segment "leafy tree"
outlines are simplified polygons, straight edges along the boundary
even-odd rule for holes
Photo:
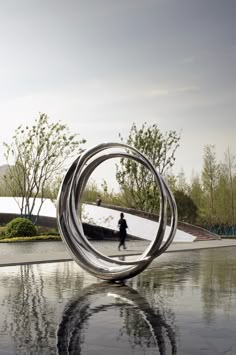
[[[45,199],[45,195],[49,182],[58,174],[62,172],[66,158],[71,157],[73,154],[81,151],[80,146],[86,141],[77,139],[77,134],[70,135],[67,126],[59,122],[55,123],[50,123],[47,114],[40,114],[38,119],[36,119],[33,126],[24,128],[20,126],[17,128],[10,144],[4,143],[5,153],[5,157],[9,166],[8,172],[5,176],[5,182],[13,197],[22,197],[16,200],[19,206],[21,216],[32,218],[32,214],[37,197],[40,197],[40,206],[37,215],[38,215]],[[34,223],[38,220],[36,216]]]
[[[134,122],[126,143],[131,146],[136,148],[147,157],[161,174],[165,174],[173,165],[175,160],[175,153],[179,145],[180,136],[174,131],[170,131],[163,134],[155,123],[148,127],[145,122],[139,129]],[[130,159],[122,158],[120,168],[117,167],[116,177],[128,207],[138,208],[150,212],[157,212],[158,188],[151,173],[142,165]],[[122,142],[125,140],[120,136]]]
[[[197,206],[199,207],[202,206],[203,200],[203,190],[200,177],[198,174],[193,174],[195,175],[192,175],[189,187],[189,195]]]
[[[63,176],[61,175],[57,175],[51,179],[45,185],[44,193],[45,197],[52,200],[52,201],[57,199],[58,193],[62,182]]]
[[[215,222],[216,213],[215,215],[215,191],[217,183],[219,168],[219,166],[216,161],[215,146],[211,145],[206,145],[204,148],[204,159],[202,175],[203,186],[207,200],[208,202],[209,200],[209,206],[208,210],[210,211],[210,216],[211,224]]]
[[[187,192],[188,190],[188,183],[187,185],[185,174],[183,169],[181,167],[181,169],[178,175],[177,176],[177,183],[176,181],[177,190],[184,191],[182,192]]]
[[[220,163],[219,166],[219,171],[217,185],[215,191],[215,202],[216,216],[217,216],[216,220],[217,224],[221,225],[227,223],[227,224],[231,223],[231,217],[230,200],[231,198],[230,193],[226,168],[224,163]]]
[[[165,176],[165,180],[167,181],[168,185],[172,191],[173,191],[177,190],[176,185],[177,187],[177,181],[176,177],[172,171],[168,171],[167,175],[166,173]]]
[[[224,230],[229,231],[225,234],[231,233],[232,234],[236,232],[235,223],[236,189],[236,164],[235,157],[228,148],[225,153],[224,161],[219,163],[217,162],[215,152],[215,147],[211,145],[207,145],[204,149],[204,155],[203,168],[201,174],[201,178],[197,175],[194,176],[191,181],[188,189],[188,193],[198,208],[198,214],[197,223],[209,228],[214,231],[220,231],[222,235]]]
[[[197,207],[193,201],[190,196],[187,195],[184,191],[178,190],[174,193],[175,198],[178,208],[178,214],[179,220],[186,222],[192,223],[196,223],[195,222],[197,218],[197,214],[198,210]]]
[[[188,194],[189,196],[197,207],[198,212],[197,215],[197,223],[200,224],[204,221],[205,221],[205,208],[204,203],[205,201],[204,197],[204,193],[200,177],[198,174],[193,174],[191,178],[190,183],[188,189]]]
[[[93,180],[89,180],[87,184],[82,197],[84,202],[90,202],[95,203],[96,200],[98,195],[101,195],[101,192],[98,187],[95,181]]]
[[[4,176],[5,175],[6,175],[8,170],[8,166],[5,166],[4,170],[2,171],[0,171],[0,196],[3,197],[8,196],[10,195],[10,191],[8,191],[8,188],[5,181]]]
[[[235,157],[231,152],[229,147],[225,153],[225,161],[224,165],[228,184],[228,188],[230,192],[230,197],[231,217],[231,221],[233,227],[235,224],[235,200],[234,202],[235,194],[235,186],[234,182],[236,181],[236,162]]]

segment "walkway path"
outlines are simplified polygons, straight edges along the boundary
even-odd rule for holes
[[[54,252],[37,253],[31,253],[20,255],[1,255],[0,266],[8,266],[30,264],[32,264],[58,262],[71,261],[72,259],[69,252],[65,247],[65,251],[61,252]],[[236,247],[236,239],[233,240],[226,239],[222,240],[215,240],[198,242],[188,243],[172,243],[166,252],[167,253],[174,252],[189,251],[212,248],[227,247]],[[140,255],[145,248],[146,248],[146,244],[142,243],[137,243],[136,240],[134,244],[129,243],[127,250],[119,252],[117,250],[117,243],[109,242],[98,242],[94,244],[99,250],[107,255],[114,257],[124,255],[129,256],[136,255]]]

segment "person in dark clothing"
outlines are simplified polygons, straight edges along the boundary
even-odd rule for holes
[[[119,242],[118,250],[120,250],[120,248],[122,245],[125,250],[126,248],[125,242],[127,234],[126,229],[128,228],[126,220],[123,213],[120,213],[120,218],[118,222],[119,232],[120,244]]]
[[[98,195],[96,201],[96,205],[99,206],[100,206],[102,201],[100,195]]]

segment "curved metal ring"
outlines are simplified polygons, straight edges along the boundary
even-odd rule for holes
[[[84,152],[72,163],[65,176],[58,195],[57,208],[57,217],[58,225],[61,236],[68,248],[74,260],[83,268],[95,276],[105,280],[121,280],[133,277],[143,271],[151,262],[156,257],[163,253],[170,245],[174,237],[177,226],[177,207],[172,193],[163,178],[156,170],[152,163],[141,153],[136,149],[127,145],[119,143],[103,143],[92,148]],[[81,210],[81,198],[87,182],[92,172],[103,162],[114,157],[125,157],[137,161],[148,169],[153,174],[160,191],[160,210],[158,223],[159,223],[156,236],[149,246],[137,260],[133,261],[127,261],[115,260],[102,254],[93,247],[84,234],[82,223],[80,218]],[[167,204],[169,205],[171,213],[171,223],[169,235],[163,244],[166,229],[167,213]],[[111,153],[104,154],[104,151],[117,149]]]

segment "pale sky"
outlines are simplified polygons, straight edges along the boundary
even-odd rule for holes
[[[0,148],[3,141],[10,142],[16,127],[21,124],[30,124],[42,112],[48,114],[51,120],[65,122],[73,133],[78,133],[87,140],[87,147],[106,141],[119,141],[118,133],[127,138],[133,121],[139,126],[146,121],[148,124],[157,123],[162,131],[176,130],[182,134],[175,168],[177,172],[182,168],[189,177],[192,171],[199,172],[202,165],[203,147],[207,144],[216,145],[217,157],[221,160],[228,146],[236,156],[236,0],[50,0],[0,0],[0,41],[1,45],[0,66],[0,115],[1,119]],[[5,164],[2,147],[0,153],[0,164]]]

